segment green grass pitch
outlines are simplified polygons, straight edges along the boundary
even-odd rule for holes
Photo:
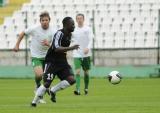
[[[40,104],[35,108],[30,107],[30,103],[33,98],[34,94],[33,92],[34,88],[34,80],[30,79],[0,79],[0,113],[160,113],[160,78],[154,79],[123,79],[121,83],[117,85],[113,85],[109,83],[106,79],[98,78],[92,78],[90,81],[90,88],[89,93],[86,97],[83,92],[83,85],[81,86],[82,91],[80,96],[75,96],[73,93],[75,86],[73,86],[57,93],[57,103],[52,103],[50,100],[48,95],[44,95],[47,102],[46,104]],[[56,78],[55,83],[59,82]],[[83,84],[83,80],[81,80],[81,84]]]

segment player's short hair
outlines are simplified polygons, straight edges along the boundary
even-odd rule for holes
[[[66,26],[69,20],[73,18],[70,17],[65,17],[62,21],[63,26]]]
[[[42,11],[39,17],[40,17],[40,21],[43,17],[48,17],[50,21],[50,16],[48,12],[46,11],[43,12]]]
[[[82,16],[84,20],[84,14],[80,13],[79,12],[76,16],[77,19],[78,16]]]

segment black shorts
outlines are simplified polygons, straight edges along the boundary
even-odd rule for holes
[[[69,77],[67,76],[74,76],[74,74],[70,65],[66,64],[67,65],[56,66],[51,63],[46,63],[45,65],[43,78],[44,82],[48,82],[50,85],[51,83],[55,77],[57,75],[60,80],[65,80]]]

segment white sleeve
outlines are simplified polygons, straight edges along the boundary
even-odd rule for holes
[[[26,29],[25,28],[24,32],[27,36],[28,35],[32,34],[35,28],[36,27],[30,27]]]

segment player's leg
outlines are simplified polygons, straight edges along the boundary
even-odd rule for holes
[[[75,95],[80,95],[80,77],[81,65],[82,61],[81,63],[81,58],[74,58],[75,74],[76,84],[76,90],[74,92]]]
[[[63,80],[51,88],[50,92],[51,94],[51,100],[52,102],[56,102],[56,98],[55,95],[56,97],[56,92],[64,89],[70,86],[71,85],[67,80]]]
[[[40,87],[43,73],[43,68],[44,58],[32,58],[32,63],[35,75],[35,80],[36,86],[35,93],[36,91],[39,87]],[[40,97],[42,98],[38,101],[41,103],[46,103],[43,99],[43,97]]]
[[[88,94],[89,78],[89,70],[91,66],[90,57],[85,57],[87,58],[84,58],[82,63],[82,67],[84,71],[84,90],[85,94]]]
[[[42,98],[46,91],[46,87],[45,89],[44,85],[41,85],[37,90],[35,94],[35,96],[31,104],[31,106],[36,107],[37,103],[39,103],[39,102]]]
[[[89,82],[89,70],[85,70],[84,73],[84,89],[85,95],[88,94],[88,90]]]
[[[42,96],[43,98],[43,96],[48,88],[49,88],[54,78],[54,76],[52,72],[53,70],[51,65],[46,64],[46,68],[45,66],[46,70],[44,70],[43,79],[44,82],[43,83],[37,90],[35,94],[35,96],[31,104],[31,105],[35,107],[38,102],[41,98]]]
[[[41,84],[41,83],[43,72],[43,60],[39,58],[32,58],[32,64],[35,75],[35,79],[36,87],[37,89]]]
[[[62,90],[74,84],[75,82],[75,80],[73,76],[69,75],[66,79],[62,80],[57,84],[51,88],[51,92],[54,93],[55,93],[60,90]]]
[[[60,79],[61,81],[57,84],[51,88],[51,100],[52,102],[56,102],[56,97],[55,99],[56,92],[64,89],[74,84],[75,82],[75,81],[74,77],[73,72],[70,66],[65,68],[64,69],[57,73],[57,75]]]
[[[39,88],[40,87],[42,78],[43,72],[42,66],[35,66],[34,68],[35,78],[36,88]]]

